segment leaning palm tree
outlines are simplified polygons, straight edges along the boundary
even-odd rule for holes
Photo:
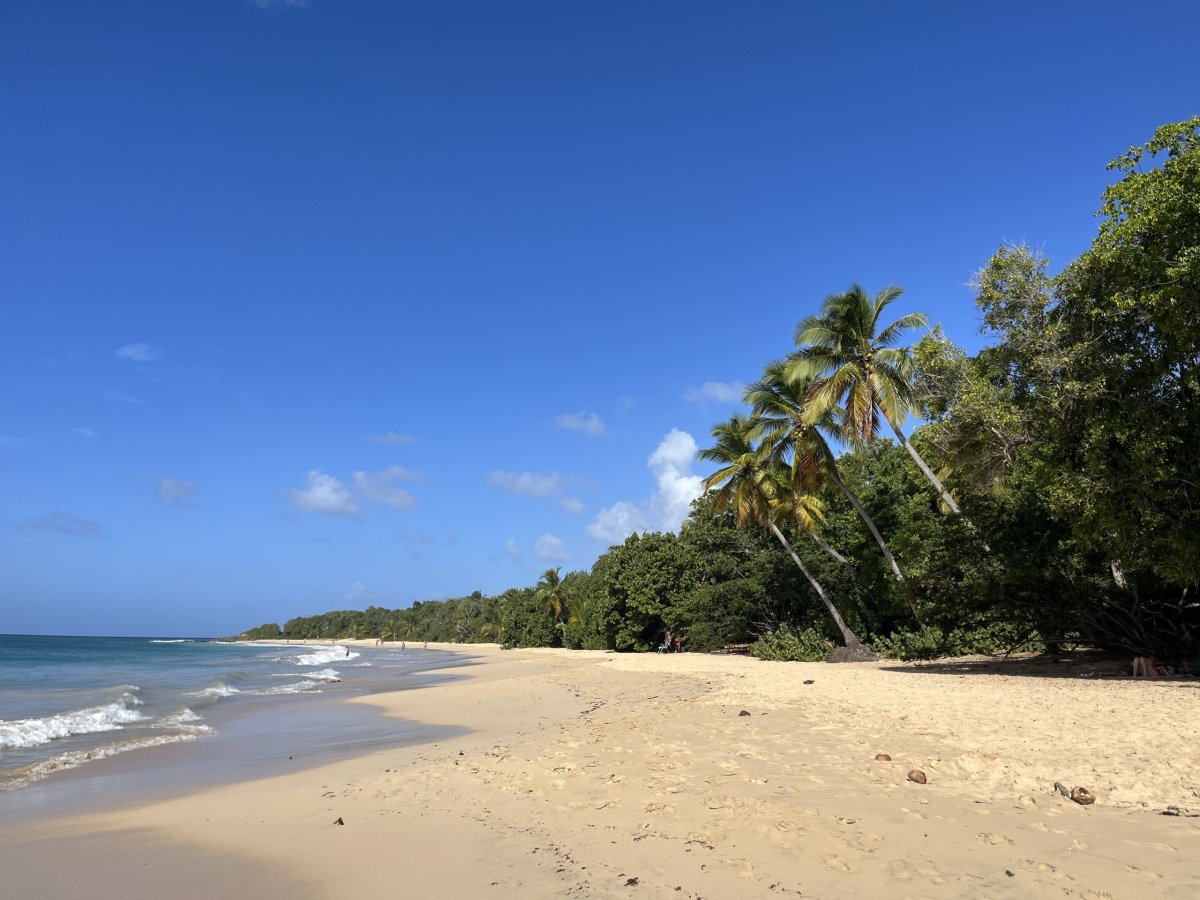
[[[895,346],[902,332],[928,324],[926,315],[912,312],[881,328],[880,319],[886,307],[904,293],[900,287],[889,287],[872,297],[857,283],[844,293],[827,296],[819,315],[806,317],[796,326],[795,341],[799,349],[786,366],[789,379],[814,379],[808,397],[806,418],[815,425],[839,405],[844,409],[843,433],[853,446],[861,447],[873,440],[885,420],[901,444],[940,495],[946,507],[961,516],[958,504],[901,430],[906,414],[916,406],[912,383],[915,370],[908,349]]]
[[[700,460],[717,463],[720,467],[703,481],[706,491],[714,491],[714,509],[719,512],[731,507],[740,527],[751,523],[765,526],[775,535],[814,589],[837,626],[847,647],[861,646],[861,641],[847,625],[830,596],[809,570],[779,527],[778,522],[791,520],[801,530],[814,528],[821,517],[819,503],[809,495],[790,490],[791,479],[787,473],[772,467],[766,455],[753,444],[754,423],[746,417],[735,415],[727,422],[719,424],[711,430],[717,445],[699,452]]]
[[[897,580],[903,585],[905,577],[877,526],[861,502],[840,477],[835,456],[819,427],[838,435],[844,414],[839,406],[826,410],[820,422],[806,421],[806,401],[814,386],[813,379],[806,377],[787,378],[787,363],[776,360],[765,366],[762,380],[747,386],[743,399],[753,410],[756,436],[760,437],[772,460],[786,463],[789,459],[794,483],[809,492],[815,492],[824,480],[830,481],[850,502],[874,538]]]
[[[560,575],[561,567],[547,569],[539,580],[535,593],[535,598],[547,611],[553,614],[556,628],[563,628],[563,614],[568,609],[562,581]]]

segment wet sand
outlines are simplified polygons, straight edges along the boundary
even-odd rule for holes
[[[393,748],[290,774],[220,786],[151,803],[0,830],[0,865],[13,895],[228,897],[685,897],[1200,897],[1200,819],[1185,814],[1200,811],[1200,682],[1077,677],[1086,672],[966,661],[939,666],[776,664],[735,657],[512,651],[473,647],[481,662],[428,689],[356,698],[405,719],[470,729],[430,744]],[[1055,781],[1091,788],[1098,801],[1082,807],[1053,791]],[[172,872],[184,874],[169,893],[131,888],[130,874],[161,886]],[[922,786],[905,777],[915,767],[928,775]],[[63,893],[38,889],[54,878]]]

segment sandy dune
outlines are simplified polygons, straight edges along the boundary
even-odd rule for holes
[[[0,836],[0,863],[13,896],[116,896],[344,898],[349,897],[965,897],[1200,898],[1200,818],[1161,815],[1169,807],[1200,813],[1200,679],[1141,682],[1017,664],[996,675],[994,666],[967,662],[939,666],[775,664],[735,657],[507,651],[484,646],[460,679],[428,688],[366,698],[400,717],[435,723],[470,725],[472,733],[440,744],[395,749],[288,776],[229,786],[134,808],[23,827]],[[1098,802],[1082,807],[1052,791],[1055,782],[1091,788]],[[906,780],[913,767],[927,773],[925,786]]]

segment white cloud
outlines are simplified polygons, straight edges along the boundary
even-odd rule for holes
[[[66,535],[89,537],[104,537],[104,526],[97,522],[62,512],[53,512],[48,515],[36,518],[29,522],[30,527],[37,530]]]
[[[75,427],[71,430],[84,438],[93,439],[99,435],[96,431],[90,428],[82,427]]]
[[[371,443],[385,445],[412,445],[417,443],[417,439],[409,435],[392,432],[388,432],[383,434],[372,433],[367,436],[367,440]]]
[[[544,562],[564,562],[568,557],[565,547],[561,539],[552,533],[547,533],[538,537],[534,543],[532,554],[535,559]]]
[[[582,432],[590,436],[596,436],[604,433],[605,425],[596,413],[580,412],[565,414],[555,416],[553,420],[555,425],[564,429]]]
[[[489,483],[513,494],[536,497],[551,497],[559,494],[565,485],[571,480],[554,472],[543,474],[527,472],[508,472],[496,470],[487,475]]]
[[[166,502],[182,506],[187,505],[188,498],[199,489],[194,483],[184,480],[172,478],[163,478],[160,483],[158,490],[159,497]]]
[[[585,511],[585,505],[579,498],[563,496],[559,498],[558,503],[561,508],[572,515],[582,515]]]
[[[689,433],[673,428],[650,456],[648,464],[657,481],[658,489],[651,501],[651,506],[659,525],[663,530],[676,531],[690,512],[692,502],[703,493],[703,478],[690,470],[698,452],[697,444]]]
[[[358,502],[344,484],[334,477],[323,473],[319,470],[311,470],[307,476],[308,486],[304,490],[290,489],[286,493],[293,505],[305,510],[338,517],[359,518]]]
[[[632,533],[648,530],[649,524],[645,515],[639,505],[630,501],[620,501],[610,507],[601,509],[594,520],[585,529],[588,535],[595,540],[611,544],[619,543]]]
[[[698,388],[691,388],[683,394],[683,399],[690,403],[701,404],[716,403],[721,404],[736,403],[740,402],[744,388],[743,384],[736,382],[718,382],[708,381]]]
[[[167,356],[165,349],[159,346],[143,342],[125,345],[114,351],[117,358],[143,363],[166,362]]]
[[[507,555],[515,562],[519,562],[522,558],[522,552],[516,541],[511,538],[506,541],[504,548]]]
[[[416,503],[415,497],[408,491],[395,486],[394,482],[404,480],[409,481],[418,480],[419,476],[415,473],[397,466],[391,466],[378,473],[359,471],[353,472],[353,482],[355,490],[365,501],[398,509],[412,508]]]
[[[617,543],[632,533],[652,528],[667,531],[676,531],[688,515],[692,501],[701,495],[703,479],[690,471],[697,452],[697,446],[691,435],[678,429],[673,429],[663,439],[649,457],[647,464],[655,478],[657,487],[655,492],[649,499],[642,501],[620,501],[600,511],[585,531],[595,540]]]
[[[395,465],[378,472],[356,471],[352,475],[349,487],[334,476],[313,470],[308,473],[308,487],[302,490],[290,489],[284,493],[291,503],[299,508],[332,516],[359,518],[360,503],[374,504],[396,509],[408,509],[416,505],[416,499],[410,492],[396,485],[399,481],[423,481],[424,475]]]

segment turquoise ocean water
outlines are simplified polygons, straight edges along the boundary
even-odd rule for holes
[[[78,795],[81,777],[124,778],[121,791],[152,783],[180,783],[227,780],[278,771],[281,764],[312,763],[377,747],[429,739],[430,732],[413,723],[385,718],[368,706],[330,702],[358,694],[420,687],[439,676],[429,671],[464,664],[459,655],[392,646],[348,649],[340,646],[233,644],[200,639],[0,635],[0,812],[18,796],[72,778],[70,795]]]

